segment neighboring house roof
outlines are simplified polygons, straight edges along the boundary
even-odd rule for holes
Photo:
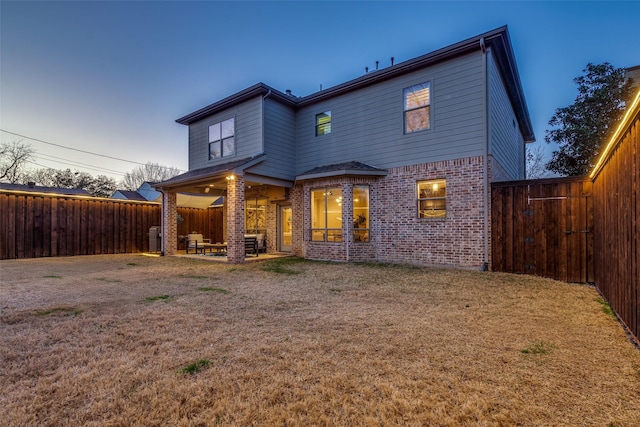
[[[625,77],[633,79],[633,87],[635,88],[640,87],[640,65],[636,65],[638,66],[630,67],[625,69]]]
[[[147,201],[147,199],[142,196],[138,191],[133,190],[116,190],[111,197],[112,198],[128,200],[143,201]]]
[[[364,176],[382,176],[387,175],[387,170],[377,168],[357,161],[351,161],[342,163],[316,167],[297,176],[295,180],[302,181],[300,180],[323,178],[333,176],[355,175]]]
[[[297,97],[283,93],[263,83],[259,83],[221,100],[176,120],[180,124],[188,125],[216,113],[258,96],[267,96],[293,108],[298,108],[318,102],[375,84],[455,57],[470,52],[487,48],[491,48],[502,71],[506,88],[513,105],[514,110],[524,137],[527,142],[535,141],[533,129],[516,65],[515,58],[506,26],[504,26],[421,56],[378,70],[370,72],[360,77],[304,97]]]
[[[0,183],[0,190],[19,191],[41,193],[52,193],[66,195],[75,195],[90,196],[91,194],[84,189],[72,188],[63,188],[53,187],[39,186],[28,184],[26,185],[20,184]]]

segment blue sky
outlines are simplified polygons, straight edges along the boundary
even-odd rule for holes
[[[123,2],[12,2],[0,1],[0,129],[52,143],[141,163],[154,162],[187,170],[187,127],[175,123],[175,119],[261,81],[282,91],[289,89],[301,97],[363,75],[365,66],[374,69],[376,60],[387,67],[391,56],[398,63],[507,24],[537,139],[543,143],[547,123],[556,108],[571,104],[576,97],[575,77],[579,76],[587,63],[611,62],[616,67],[640,66],[640,2],[479,2],[382,1],[324,2],[175,2],[153,1]],[[94,175],[106,174],[118,179],[137,164],[90,155],[26,139],[38,151],[37,165],[84,170]],[[1,133],[3,143],[18,140],[13,134]]]

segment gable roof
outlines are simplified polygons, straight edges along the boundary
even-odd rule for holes
[[[324,90],[302,97],[297,97],[285,94],[263,83],[259,83],[178,119],[177,123],[188,125],[216,113],[258,96],[267,96],[295,109],[366,87],[473,51],[483,50],[488,47],[492,48],[499,66],[503,74],[506,88],[513,105],[520,127],[527,142],[535,141],[533,129],[517,68],[507,27],[504,26],[493,30],[389,67],[370,72],[362,76]]]

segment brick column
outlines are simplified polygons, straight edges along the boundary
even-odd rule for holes
[[[240,263],[244,261],[245,257],[244,234],[244,222],[245,218],[244,211],[244,177],[235,175],[233,179],[227,179],[227,195],[226,199],[227,203],[226,209],[227,225],[227,260],[231,263]]]
[[[162,190],[162,225],[161,229],[162,237],[162,252],[164,256],[171,256],[177,254],[177,194],[174,192]]]

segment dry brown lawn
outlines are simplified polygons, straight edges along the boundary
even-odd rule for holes
[[[0,424],[10,426],[345,426],[457,426],[461,425],[584,426],[640,426],[640,355],[615,319],[605,313],[594,288],[525,276],[402,266],[323,263],[291,259],[232,265],[181,258],[154,258],[137,255],[121,255],[6,261],[0,262]]]

